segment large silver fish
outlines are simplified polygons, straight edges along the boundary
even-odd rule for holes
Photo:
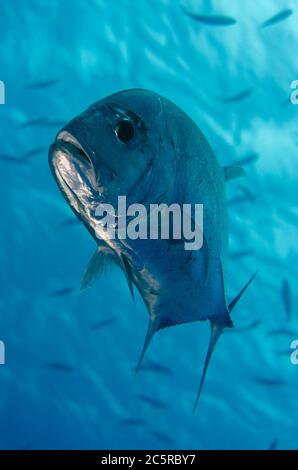
[[[89,286],[98,273],[103,272],[108,262],[113,261],[122,268],[132,294],[135,285],[141,295],[149,311],[149,326],[137,370],[140,366],[146,349],[155,332],[165,327],[200,320],[209,320],[211,324],[211,337],[195,407],[200,395],[207,369],[214,347],[224,328],[232,326],[230,312],[254,276],[248,282],[234,300],[228,305],[226,298],[225,285],[228,239],[226,197],[225,185],[226,180],[243,174],[238,167],[221,167],[203,134],[190,117],[174,104],[158,94],[143,89],[131,89],[114,94],[95,103],[80,115],[68,123],[58,134],[49,151],[50,167],[60,189],[76,215],[82,221],[96,241],[98,247],[87,268],[83,281],[83,287]],[[101,226],[96,211],[99,204],[108,203],[117,208],[117,196],[127,196],[127,204],[142,203],[147,207],[151,203],[204,204],[204,236],[202,249],[195,251],[186,251],[181,240],[171,239],[124,240],[109,238]]]

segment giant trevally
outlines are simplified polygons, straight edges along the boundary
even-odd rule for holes
[[[233,325],[229,314],[255,275],[247,283],[232,302],[228,303],[225,291],[228,244],[226,193],[226,181],[243,173],[240,168],[220,166],[205,137],[192,119],[173,103],[158,94],[142,89],[131,89],[114,94],[91,105],[87,110],[64,126],[50,147],[49,160],[53,175],[68,204],[86,227],[97,243],[97,249],[88,266],[83,282],[85,287],[90,284],[98,272],[103,273],[108,262],[114,262],[120,266],[126,277],[132,294],[135,286],[140,293],[149,311],[149,325],[144,345],[137,368],[141,365],[144,354],[153,336],[158,330],[171,326],[199,320],[209,320],[211,324],[211,336],[195,407],[201,391],[209,362],[216,343],[224,329]],[[127,204],[140,203],[147,207],[150,203],[204,204],[204,235],[202,249],[186,251],[180,239],[126,239],[110,238],[104,230],[96,212],[99,205],[108,203],[115,207],[118,195],[127,197]]]

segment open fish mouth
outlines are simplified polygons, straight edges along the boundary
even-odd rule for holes
[[[61,131],[58,135],[55,141],[51,146],[49,152],[49,159],[51,170],[64,197],[76,214],[80,219],[89,218],[91,213],[95,210],[101,199],[100,189],[97,184],[95,171],[90,154],[85,150],[83,146],[73,135],[66,131]]]
[[[92,166],[92,160],[89,154],[82,145],[72,134],[67,131],[62,131],[57,135],[56,139],[56,143],[62,145],[66,146],[71,151],[72,151],[75,157],[81,159],[81,161],[86,163],[88,165]]]

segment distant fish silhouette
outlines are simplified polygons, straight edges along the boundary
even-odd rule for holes
[[[268,332],[266,336],[269,337],[280,336],[278,335],[284,336],[288,336],[293,337],[298,333],[294,331],[289,329],[283,328],[279,328],[281,329],[276,329],[269,332]]]
[[[23,164],[27,163],[26,160],[26,159],[18,157],[18,158],[15,157],[11,155],[5,154],[4,155],[0,155],[0,161],[1,161],[14,164]]]
[[[290,357],[292,350],[290,348],[286,348],[284,349],[276,350],[275,353],[275,355],[280,357],[285,356],[289,358],[290,358]]]
[[[240,188],[243,194],[243,195],[236,196],[228,201],[228,206],[233,205],[241,203],[254,202],[255,202],[256,197],[255,196],[248,188],[242,186],[241,188]]]
[[[275,450],[277,449],[278,441],[277,439],[273,439],[268,448],[268,450]]]
[[[3,161],[8,163],[19,164],[24,164],[28,163],[31,158],[38,154],[43,152],[46,149],[43,147],[37,147],[25,153],[23,156],[19,157],[14,157],[13,155],[3,154],[5,155],[0,155],[0,161]]]
[[[219,27],[224,26],[229,26],[234,25],[237,21],[233,18],[228,16],[216,15],[206,15],[198,14],[190,12],[183,6],[181,6],[182,11],[191,18],[196,21],[202,24],[210,26],[215,26]]]
[[[255,381],[262,385],[272,387],[279,386],[283,386],[287,383],[284,380],[272,378],[255,378]]]
[[[290,95],[289,97],[288,95],[287,97],[281,104],[281,108],[285,108],[292,104],[291,99]]]
[[[74,367],[71,366],[62,362],[51,362],[43,364],[45,367],[63,372],[70,372],[74,371]]]
[[[285,20],[294,13],[292,9],[286,9],[284,10],[283,10],[271,17],[267,20],[261,24],[261,28],[265,28],[273,25]]]
[[[238,204],[240,203],[255,202],[256,197],[255,196],[252,191],[250,191],[247,187],[241,186],[240,189],[241,190],[243,194],[234,197],[229,200],[228,203],[229,206]]]
[[[128,426],[145,426],[145,421],[139,418],[126,418],[119,421],[120,426],[121,425]]]
[[[242,91],[237,94],[230,96],[222,98],[221,101],[224,103],[234,103],[239,102],[243,100],[251,95],[253,91],[254,90],[250,88]]]
[[[61,222],[58,226],[61,227],[67,227],[73,225],[77,225],[77,227],[80,223],[81,225],[81,221],[76,218],[72,218],[74,217],[66,219],[65,220]]]
[[[246,256],[250,256],[252,254],[252,250],[248,249],[247,250],[243,250],[232,252],[230,252],[229,257],[230,259],[234,259],[234,260],[246,257]]]
[[[57,297],[61,296],[68,295],[74,292],[74,288],[72,287],[67,287],[60,289],[56,290],[51,293],[50,294],[51,297]]]
[[[65,121],[51,120],[45,120],[44,125],[44,127],[55,128],[60,128],[64,126],[65,125]]]
[[[138,396],[139,399],[155,408],[160,408],[160,409],[165,407],[165,403],[151,397],[150,396],[141,394],[141,395]]]
[[[245,196],[249,201],[254,202],[256,200],[256,196],[255,195],[251,190],[244,186],[240,186],[242,187],[240,188],[242,192],[243,192]]]
[[[142,367],[141,372],[145,371],[159,373],[166,375],[171,375],[172,373],[172,371],[167,367],[152,360],[147,359]]]
[[[116,317],[112,317],[101,321],[95,322],[91,324],[90,328],[93,330],[99,329],[110,325],[118,321],[118,318]]]
[[[228,205],[230,206],[232,205],[236,205],[241,203],[245,203],[249,202],[245,196],[241,195],[242,196],[237,196],[233,198],[232,198],[228,201]]]
[[[38,147],[34,148],[25,153],[23,158],[26,160],[44,152],[45,151],[45,147]]]
[[[32,443],[28,442],[23,444],[18,448],[19,451],[23,451],[30,450],[34,449],[34,447]]]
[[[27,85],[26,86],[27,89],[41,89],[50,87],[56,85],[59,81],[58,77],[53,79],[51,79],[42,81],[38,81],[31,83]]]
[[[152,431],[151,433],[150,431],[151,436],[161,441],[165,444],[169,446],[171,446],[173,445],[173,441],[171,437],[165,434],[158,431]]]
[[[287,318],[289,320],[291,316],[292,304],[292,299],[291,290],[289,282],[285,279],[284,279],[282,283],[281,290],[282,299],[285,307]]]
[[[238,166],[242,166],[247,165],[253,163],[259,159],[259,154],[257,153],[251,153],[244,157],[237,160],[236,160],[235,164]]]
[[[258,327],[261,323],[261,322],[257,320],[245,326],[241,327],[238,327],[230,330],[226,333],[232,334],[230,333],[237,333],[249,331],[254,329]]]
[[[45,123],[46,122],[46,118],[40,117],[42,118],[31,119],[26,121],[18,126],[20,128],[18,129],[23,129],[31,127],[39,126]]]

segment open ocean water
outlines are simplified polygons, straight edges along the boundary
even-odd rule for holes
[[[229,0],[47,0],[3,0],[0,5],[0,79],[5,83],[5,104],[0,106],[1,137],[0,172],[1,229],[0,236],[0,338],[5,344],[6,364],[0,366],[0,449],[248,449],[298,449],[298,367],[290,362],[290,342],[298,338],[298,318],[296,285],[298,276],[297,229],[298,212],[297,201],[298,107],[290,103],[291,82],[298,78],[298,6],[295,0],[263,0],[258,2]],[[184,325],[162,330],[153,340],[139,375],[135,379],[134,371],[147,326],[148,316],[140,296],[133,305],[123,274],[115,266],[91,288],[80,293],[80,280],[95,245],[87,231],[76,219],[59,192],[49,170],[47,155],[48,147],[63,124],[97,100],[116,91],[135,87],[146,88],[166,96],[187,112],[200,126],[223,166],[244,160],[247,176],[228,183],[230,246],[228,293],[232,299],[252,273],[259,267],[259,274],[232,314],[235,330],[224,334],[216,349],[196,413],[191,413],[210,335],[207,322]],[[186,14],[222,15],[237,20],[225,26],[200,21]],[[287,17],[261,28],[262,23],[287,8],[293,11]]]

